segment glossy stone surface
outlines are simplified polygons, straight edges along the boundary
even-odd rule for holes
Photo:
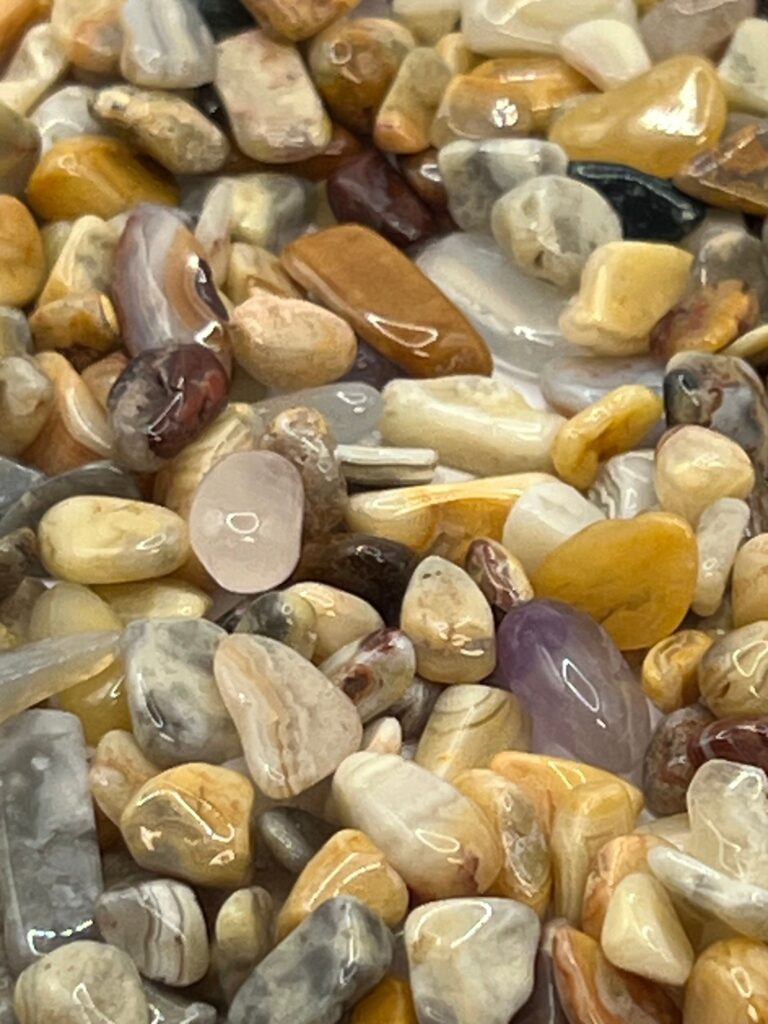
[[[341,225],[302,238],[288,245],[282,254],[286,269],[295,279],[348,321],[355,330],[375,348],[411,374],[428,377],[449,373],[490,373],[490,355],[482,339],[447,298],[404,256],[378,235],[361,226]]]
[[[533,962],[539,935],[539,924],[533,912],[513,901],[485,897],[429,903],[413,911],[406,922],[405,937],[413,994],[419,1020],[452,1020],[459,1024],[506,1024],[529,997],[533,986]]]
[[[273,899],[267,889],[257,886],[235,890],[225,899],[217,913],[214,927],[215,943],[214,957],[224,969],[241,969],[245,977],[272,947]]]
[[[704,761],[716,758],[741,763],[754,765],[765,770],[768,766],[768,753],[765,748],[768,744],[767,723],[765,718],[728,718],[712,722],[698,734],[689,740],[688,751],[693,767],[699,767]]]
[[[687,350],[705,352],[721,350],[754,327],[760,316],[758,294],[742,280],[726,280],[711,286],[701,286],[685,295],[658,323],[651,333],[650,344],[651,351],[663,358],[668,359],[677,352]]]
[[[68,57],[77,68],[103,74],[115,73],[118,67],[122,38],[122,34],[119,21],[120,5],[116,0],[55,0],[51,15],[51,22]]]
[[[126,79],[136,85],[153,88],[170,89],[194,88],[213,80],[216,63],[213,39],[207,27],[191,0],[171,0],[160,9],[147,0],[127,0],[122,6],[120,16],[123,38],[120,60],[120,70]]]
[[[720,0],[703,8],[673,0],[663,0],[647,13],[641,22],[641,31],[652,58],[657,62],[678,53],[698,53],[713,57],[717,56],[740,22],[754,13],[755,5],[754,0]]]
[[[768,39],[768,26],[765,20],[757,18],[746,18],[736,28],[725,54],[718,67],[718,73],[730,102],[737,107],[758,115],[768,114],[768,77],[763,56],[765,43]]]
[[[521,496],[511,509],[504,525],[503,541],[507,549],[517,556],[526,572],[533,573],[545,558],[566,540],[586,527],[603,519],[603,514],[572,487],[559,481],[552,480],[532,487]]]
[[[428,448],[355,445],[345,445],[336,447],[336,456],[347,484],[362,487],[393,487],[405,485],[429,484],[433,481],[439,457],[434,449]]]
[[[282,0],[246,0],[245,6],[259,23],[267,26],[277,35],[292,40],[302,40],[314,36],[329,23],[337,19],[356,6],[358,0],[304,0],[296,5]]]
[[[648,859],[650,851],[659,846],[668,844],[657,836],[633,833],[611,839],[602,846],[589,873],[585,887],[582,908],[582,930],[595,939],[599,941],[609,902],[618,885],[627,875],[639,873],[650,873]]]
[[[533,115],[528,102],[514,83],[510,84],[500,79],[470,75],[456,75],[451,80],[443,95],[431,128],[431,143],[439,148],[455,140],[473,140],[496,139],[527,135],[532,131]]]
[[[406,982],[389,974],[363,999],[354,1007],[350,1024],[418,1024],[410,987]]]
[[[283,592],[292,600],[296,596],[306,601],[315,612],[314,628],[315,636],[313,655],[314,662],[319,664],[350,643],[361,640],[383,627],[384,622],[381,616],[371,604],[351,593],[323,583],[306,582],[294,584]],[[288,638],[274,637],[286,643]]]
[[[38,351],[52,350],[61,352],[70,359],[76,368],[83,369],[119,345],[118,323],[115,310],[108,296],[93,290],[81,294],[68,296],[40,307],[29,317],[35,345]]]
[[[610,519],[630,519],[657,506],[657,498],[654,485],[654,455],[652,451],[639,450],[612,456],[602,465],[588,493],[589,500]]]
[[[556,110],[576,97],[593,91],[591,84],[584,76],[557,56],[518,55],[502,57],[484,62],[471,70],[471,77],[484,79],[504,84],[509,87],[511,97],[525,109],[530,110],[531,128],[534,132],[542,132],[547,129]]]
[[[643,788],[648,808],[654,815],[663,816],[681,813],[686,810],[686,793],[697,767],[689,756],[689,742],[695,742],[700,733],[713,719],[712,713],[698,703],[672,712],[658,723],[645,754],[643,769]]]
[[[532,583],[537,595],[563,601],[593,616],[623,650],[634,650],[651,646],[679,626],[694,596],[698,569],[696,542],[691,528],[680,517],[666,513],[649,512],[630,520],[612,520],[595,523],[565,542],[545,559],[533,574]]]
[[[343,896],[325,902],[258,965],[239,990],[229,1010],[229,1024],[270,1024],[277,1021],[290,1021],[294,1024],[331,1024],[375,986],[388,970],[392,954],[392,936],[378,915],[354,898]]]
[[[0,433],[0,451],[5,456],[21,455],[40,434],[54,409],[55,397],[54,386],[42,368],[23,356],[9,356],[0,362],[0,411],[4,425]]]
[[[642,667],[642,684],[645,694],[663,712],[667,714],[694,703],[699,695],[698,667],[705,653],[712,644],[713,638],[698,630],[688,629],[674,633],[657,642],[646,654]]]
[[[685,192],[712,205],[764,216],[768,213],[768,199],[766,195],[766,182],[768,178],[768,129],[763,122],[757,121],[729,135],[717,146],[694,157],[675,171],[675,184]]]
[[[404,154],[418,154],[429,146],[431,124],[444,91],[450,80],[451,74],[446,61],[432,47],[418,47],[406,54],[384,99],[376,114],[373,136],[378,148],[385,152]]]
[[[733,630],[724,636],[718,638],[705,654],[699,666],[699,684],[703,701],[718,718],[736,716],[758,716],[768,713],[768,624],[763,620]]]
[[[588,98],[559,118],[550,131],[550,139],[563,146],[573,160],[623,163],[659,177],[669,177],[677,173],[689,159],[717,141],[725,126],[726,100],[714,69],[709,62],[699,57],[680,55],[657,65],[635,79],[603,95]]]
[[[44,266],[43,244],[40,233],[28,209],[13,196],[1,195],[0,200],[0,215],[2,222],[0,233],[0,304],[17,307],[27,306],[35,297],[43,284]]]
[[[531,714],[533,728],[532,747],[534,751],[581,759],[612,771],[628,772],[636,767],[646,748],[650,733],[644,698],[628,667],[606,632],[586,615],[559,602],[534,600],[513,609],[507,614],[499,633],[499,663],[507,686],[518,696]],[[564,710],[555,721],[550,713],[553,703]]]
[[[208,939],[203,914],[193,890],[186,885],[166,879],[155,879],[105,892],[100,898],[96,912],[96,920],[103,938],[111,945],[120,948],[128,954],[145,977],[173,986],[184,987],[200,980],[207,970],[209,961]],[[153,936],[150,943],[145,938],[147,934]]]
[[[144,783],[159,773],[159,768],[144,757],[131,732],[123,730],[113,730],[101,738],[94,753],[89,773],[89,787],[95,803],[109,820],[118,825],[123,811],[134,795]]]
[[[620,386],[631,384],[643,386],[661,395],[663,386],[664,364],[655,358],[648,356],[607,357],[576,355],[565,355],[551,359],[542,369],[539,382],[544,397],[551,406],[564,415],[573,415],[595,402]]]
[[[400,699],[414,680],[416,657],[413,645],[406,635],[398,630],[388,629],[374,632],[362,640],[346,645],[321,664],[320,669],[354,704],[363,723],[369,722],[388,709]]]
[[[31,710],[2,729],[2,785],[0,789],[0,830],[2,834],[2,876],[0,883],[5,914],[4,934],[7,958],[15,974],[39,958],[74,939],[95,937],[94,910],[103,885],[92,805],[88,797],[86,754],[81,725],[73,715],[60,711]]]
[[[263,813],[259,817],[257,825],[259,836],[275,859],[292,874],[299,875],[317,853],[328,841],[334,833],[333,828],[321,819],[297,808],[287,807],[277,807]]]
[[[768,618],[768,593],[766,589],[765,565],[768,560],[768,538],[763,532],[746,542],[735,555],[731,592],[734,625],[738,627]]]
[[[576,69],[599,88],[606,91],[622,85],[650,69],[651,61],[637,30],[633,25],[610,18],[597,18],[575,25],[561,36],[558,44],[561,55]]]
[[[197,885],[220,887],[236,887],[245,883],[250,872],[252,852],[249,830],[249,820],[254,800],[254,788],[250,781],[236,771],[201,763],[192,763],[169,769],[146,781],[133,796],[121,814],[120,827],[127,847],[138,864],[151,872],[170,875]]]
[[[191,1001],[180,994],[171,993],[150,983],[143,983],[144,990],[149,1010],[151,1024],[216,1024],[216,1009],[211,1005],[198,1001]]]
[[[51,24],[39,24],[29,29],[23,37],[11,60],[4,69],[0,86],[0,101],[21,114],[28,113],[45,92],[61,78],[67,67],[67,58]]]
[[[305,389],[282,396],[267,399],[254,405],[254,409],[267,423],[281,411],[298,407],[315,409],[324,417],[338,443],[356,443],[367,437],[377,426],[381,411],[381,399],[378,391],[369,384],[350,381],[320,387]]]
[[[304,657],[311,659],[317,640],[317,616],[312,605],[301,596],[283,591],[271,591],[263,594],[246,603],[245,607],[238,607],[233,613],[235,620],[234,632],[264,635],[285,644],[295,650]],[[231,629],[230,622],[222,620],[227,630]]]
[[[701,514],[697,529],[697,541],[699,552],[699,571],[696,590],[691,610],[700,615],[712,615],[720,608],[739,547],[743,540],[750,518],[750,508],[746,501],[725,497],[714,502]],[[762,617],[762,613],[743,617],[734,615],[734,625],[738,626]],[[731,588],[732,604],[736,603]]]
[[[76,219],[59,243],[54,247],[50,256],[53,265],[39,300],[41,306],[74,293],[81,293],[94,290],[104,294],[109,288],[112,277],[115,251],[123,226],[120,220],[106,221],[97,216],[87,215]]]
[[[765,1014],[765,1007],[768,1000],[768,961],[764,943],[740,938],[717,941],[703,952],[694,966],[686,992],[684,1015],[684,1024],[747,1024]]]
[[[487,538],[477,538],[469,547],[465,562],[466,571],[478,586],[493,610],[496,617],[502,615],[512,608],[533,598],[533,591],[521,561],[512,555],[502,544]]]
[[[363,752],[354,754],[342,762],[334,777],[333,798],[340,818],[346,826],[360,829],[379,847],[413,892],[423,899],[473,895],[487,891],[503,865],[499,841],[479,808],[448,783],[418,765],[397,756]]]
[[[24,32],[37,20],[41,13],[41,8],[38,0],[12,0],[4,7],[0,24],[0,59],[4,62],[10,55]]]

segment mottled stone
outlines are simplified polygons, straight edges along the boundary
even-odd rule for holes
[[[768,71],[764,58],[765,48],[768,43],[768,22],[758,18],[745,18],[736,27],[725,54],[718,67],[718,73],[729,101],[735,106],[761,116],[768,114]]]
[[[111,300],[105,294],[93,290],[83,293],[75,293],[40,307],[28,318],[37,351],[53,350],[66,356],[77,369],[83,369],[120,344],[118,321]]]
[[[123,38],[120,60],[120,69],[124,77],[135,85],[152,88],[171,89],[193,88],[212,81],[216,67],[216,57],[212,36],[196,8],[189,0],[170,0],[160,8],[152,4],[151,0],[125,0],[121,9],[121,22]]]
[[[5,917],[5,945],[10,964],[15,974],[42,956],[75,939],[95,937],[94,907],[103,886],[92,804],[88,797],[86,754],[80,722],[73,716],[59,711],[35,710],[26,712],[2,729],[2,785],[0,789],[0,832],[2,836],[2,876],[0,880]]]
[[[300,390],[286,395],[267,399],[254,405],[254,409],[267,423],[282,411],[299,407],[315,409],[325,419],[338,443],[356,443],[369,436],[371,431],[376,429],[381,413],[381,398],[378,390],[368,384],[353,381]]]
[[[707,352],[721,350],[755,326],[760,316],[757,292],[741,280],[724,280],[715,285],[701,286],[690,291],[660,320],[651,333],[650,350],[663,359],[668,359],[677,352],[688,350]]]
[[[255,291],[264,291],[282,298],[298,299],[302,296],[283,269],[278,257],[258,246],[240,242],[229,243],[230,224],[228,220],[224,231],[229,252],[227,269],[223,288],[228,298],[237,306],[241,305],[251,298]]]
[[[222,184],[231,186],[231,214],[229,227],[233,240],[263,246],[273,251],[279,250],[284,244],[303,232],[310,222],[312,194],[307,184],[293,175],[261,172],[257,174],[247,174],[223,180]]]
[[[713,719],[712,714],[699,703],[674,711],[661,720],[655,730],[645,754],[643,769],[643,788],[648,808],[654,815],[663,816],[681,813],[686,810],[686,792],[696,770],[688,752],[689,741],[693,741]]]
[[[117,72],[122,42],[122,32],[119,18],[121,5],[118,0],[55,0],[51,16],[51,22],[67,56],[74,66],[83,71],[101,74],[113,74]]]
[[[316,663],[321,663],[348,644],[361,640],[381,628],[384,624],[382,617],[371,604],[355,595],[327,584],[311,582],[296,583],[282,592],[291,602],[296,598],[304,599],[313,610],[315,615],[313,627],[314,637],[312,656]],[[287,636],[274,635],[269,631],[263,631],[265,635],[293,647]],[[295,646],[296,651],[306,657],[309,653]]]
[[[20,115],[11,107],[0,101],[0,138],[3,154],[0,158],[0,188],[4,194],[21,195],[37,162],[40,150],[40,135],[33,123]]]
[[[359,641],[346,645],[321,664],[320,669],[334,685],[347,695],[356,707],[361,720],[366,723],[388,709],[402,697],[413,681],[416,664],[416,657],[413,645],[406,635],[398,630],[380,630]]]
[[[768,199],[766,195],[766,183],[768,179],[768,128],[763,121],[758,121],[729,134],[717,145],[693,157],[675,171],[674,183],[683,191],[714,206],[737,210],[763,217],[768,213]]]
[[[650,69],[651,61],[637,29],[631,24],[611,18],[596,18],[575,25],[561,36],[558,43],[560,53],[571,66],[580,72],[600,89],[608,90],[624,84]]]
[[[477,538],[469,547],[465,562],[465,569],[480,589],[497,617],[533,597],[533,591],[522,562],[499,542],[486,538]]]
[[[92,290],[106,294],[112,281],[115,250],[123,227],[116,221],[106,222],[99,217],[87,215],[75,220],[60,248],[56,250],[55,258],[48,278],[39,299],[39,305],[43,306],[73,293],[79,294]]]
[[[267,636],[292,648],[303,657],[312,659],[318,637],[317,630],[317,615],[312,605],[298,594],[285,591],[272,591],[261,595],[234,610],[231,619],[221,620],[227,630],[231,629],[230,622],[234,624],[234,632]]]
[[[765,944],[741,938],[733,938],[715,942],[702,953],[695,964],[686,989],[684,1008],[684,1024],[748,1024],[764,1015],[768,994],[768,960]]]
[[[130,731],[115,730],[103,736],[98,743],[91,764],[89,775],[89,785],[91,794],[98,807],[110,821],[118,825],[123,811],[134,795],[144,783],[159,773],[159,768],[144,756]]]
[[[441,55],[432,47],[418,47],[406,54],[397,71],[393,81],[376,114],[373,136],[377,147],[385,152],[404,154],[418,154],[429,146],[431,123],[451,75],[450,69]]]
[[[259,835],[273,857],[292,874],[299,875],[318,852],[330,839],[334,831],[333,827],[308,812],[292,807],[277,807],[260,814],[257,824]]]
[[[642,684],[645,694],[663,712],[667,714],[694,703],[699,696],[698,667],[705,653],[714,641],[704,632],[690,629],[677,632],[659,641],[648,651],[642,665]]]
[[[356,6],[359,0],[303,0],[299,3],[290,3],[285,0],[245,0],[245,6],[259,23],[272,30],[274,34],[295,41],[311,38],[328,25]]]

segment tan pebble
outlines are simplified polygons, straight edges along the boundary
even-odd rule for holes
[[[89,787],[95,803],[112,822],[119,824],[122,813],[136,792],[150,779],[159,773],[160,769],[146,758],[136,743],[131,732],[123,730],[115,730],[105,734],[98,743],[89,771]]]
[[[315,35],[329,24],[356,6],[358,0],[243,0],[244,5],[254,16],[258,23],[270,28],[276,35],[295,41],[308,39]]]
[[[363,741],[360,749],[376,753],[400,754],[403,746],[402,726],[397,718],[391,717],[383,717],[374,720],[364,727]]]
[[[759,299],[756,291],[741,280],[728,279],[713,285],[703,285],[686,294],[660,321],[653,329],[650,342],[651,351],[666,361],[679,351],[714,352],[719,351],[756,325],[759,319]]]
[[[182,580],[169,578],[158,580],[103,585],[94,587],[95,592],[104,600],[125,625],[138,619],[205,618],[212,605],[212,598],[205,592]]]
[[[266,954],[271,947],[274,901],[269,892],[260,886],[235,890],[222,904],[216,917],[214,931],[217,956],[229,965],[253,968]]]
[[[41,235],[28,209],[18,200],[8,195],[0,195],[0,305],[23,307],[34,299],[43,284],[45,269],[45,262]]]
[[[713,643],[712,637],[701,631],[690,629],[679,631],[657,642],[644,657],[642,668],[642,684],[645,694],[663,713],[668,714],[696,702],[699,696],[698,669],[703,656]]]
[[[391,86],[376,114],[374,129],[374,139],[378,147],[385,152],[401,154],[418,153],[429,147],[431,124],[445,89],[451,77],[451,73],[445,61],[434,49],[427,47],[418,47],[406,55],[396,74]]]
[[[93,290],[83,293],[75,293],[37,308],[28,320],[37,351],[53,350],[65,353],[76,366],[88,365],[120,344],[119,327],[114,306],[106,294]]]
[[[55,0],[52,13],[52,24],[65,52],[73,64],[80,69],[101,74],[115,74],[118,68],[122,38],[122,33],[119,22],[120,0]]]
[[[731,592],[734,626],[739,627],[763,620],[768,620],[768,533],[761,533],[747,541],[739,550],[734,561]]]
[[[317,639],[313,657],[314,663],[320,663],[348,644],[362,639],[384,626],[383,618],[370,604],[357,596],[325,584],[309,582],[295,584],[285,589],[285,593],[298,595],[306,600],[313,608],[317,617],[316,623]]]
[[[761,1024],[768,1019],[768,948],[764,943],[744,938],[735,937],[716,942],[707,948],[698,958],[691,973],[686,990],[683,1017],[684,1024]]]
[[[450,32],[439,39],[435,45],[435,50],[444,60],[453,74],[467,74],[484,59],[467,48],[463,35],[459,32]]]
[[[87,366],[81,373],[81,378],[86,384],[89,390],[100,406],[106,411],[109,394],[116,380],[127,366],[129,361],[126,355],[121,352],[115,352]]]
[[[93,290],[104,294],[108,290],[112,277],[115,251],[123,228],[115,221],[106,221],[97,216],[88,215],[79,218],[72,223],[58,250],[47,280],[39,299],[39,306],[43,306],[72,294],[83,294]]]
[[[0,455],[15,456],[24,451],[38,436],[48,418],[54,404],[54,387],[45,372],[32,360],[24,356],[12,355],[0,360]]]
[[[238,307],[246,302],[254,291],[265,291],[282,298],[301,298],[301,293],[284,270],[278,257],[262,247],[244,242],[234,242],[230,247],[225,281],[223,287],[228,298]]]
[[[737,553],[749,524],[751,516],[751,511],[746,501],[725,497],[718,499],[705,509],[699,518],[696,534],[699,556],[699,570],[696,590],[691,609],[700,616],[714,615],[721,606]],[[756,618],[766,617],[760,614]]]
[[[716,640],[706,653],[699,664],[699,686],[702,700],[717,718],[738,717],[757,717],[768,714],[768,621],[758,621],[737,628]]]
[[[651,835],[630,834],[619,836],[608,841],[600,850],[589,873],[585,886],[581,918],[581,926],[584,932],[599,941],[608,903],[619,882],[628,875],[640,872],[650,873],[647,857],[650,850],[666,843],[662,838]]]

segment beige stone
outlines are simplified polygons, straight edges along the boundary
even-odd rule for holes
[[[75,365],[80,366],[110,352],[120,344],[119,326],[115,309],[108,295],[93,290],[83,293],[74,293],[38,308],[28,319],[37,351],[53,350],[67,355]]]
[[[712,646],[713,638],[699,630],[690,629],[677,632],[657,642],[644,657],[642,668],[642,684],[645,694],[663,713],[667,714],[696,702],[699,696],[698,667],[705,653]]]
[[[696,536],[699,556],[699,571],[692,609],[697,615],[706,616],[715,614],[721,606],[733,565],[748,526],[751,513],[747,502],[731,497],[724,497],[716,500],[701,513],[697,526]],[[732,587],[732,604],[734,608],[734,625],[743,625],[746,621],[737,621],[734,592]],[[748,621],[766,617],[761,613]],[[768,616],[768,605],[764,610]]]
[[[260,246],[242,242],[234,242],[230,247],[225,281],[223,287],[228,298],[237,306],[246,302],[254,291],[265,291],[282,298],[301,299],[301,294],[283,268],[279,258]]]
[[[81,70],[102,74],[115,74],[118,68],[122,38],[122,32],[119,21],[120,0],[55,0],[52,11],[51,22],[57,36],[69,60]]]
[[[757,717],[768,714],[768,622],[761,620],[740,627],[720,636],[704,655],[699,664],[698,677],[702,700],[717,718],[738,717]]]
[[[357,596],[325,584],[310,582],[301,582],[286,588],[284,593],[297,595],[307,601],[315,611],[317,638],[312,660],[319,664],[348,644],[362,639],[384,626],[383,618],[370,604]]]
[[[273,898],[266,889],[256,886],[235,890],[223,903],[216,917],[214,932],[217,954],[229,964],[248,967],[255,966],[266,954],[271,946],[272,932]]]
[[[760,1024],[768,1018],[768,949],[764,943],[738,937],[716,941],[700,955],[695,964],[686,989],[683,1020],[684,1024]]]
[[[630,834],[617,837],[607,842],[600,850],[589,873],[585,886],[581,918],[581,927],[584,932],[599,941],[609,902],[618,885],[628,874],[651,873],[648,861],[649,852],[659,846],[667,846],[667,842],[658,836]]]
[[[22,307],[28,305],[37,295],[43,283],[45,270],[43,245],[40,233],[34,220],[26,206],[12,196],[0,194],[0,305]]]
[[[53,86],[64,74],[68,65],[66,54],[51,24],[45,23],[33,27],[26,33],[0,78],[0,101],[22,115],[28,113],[49,88]]]
[[[768,61],[765,56],[768,51],[768,22],[761,18],[746,18],[738,24],[718,69],[718,74],[728,99],[733,106],[763,117],[768,115]]]
[[[131,732],[123,730],[115,730],[105,734],[97,745],[89,773],[89,787],[95,803],[111,822],[119,825],[121,815],[136,792],[150,779],[159,773],[160,769],[146,758],[135,741]]]
[[[406,55],[396,74],[391,86],[376,114],[374,129],[374,141],[382,151],[400,154],[418,153],[429,147],[431,124],[451,75],[448,65],[436,50],[428,47],[417,47]]]
[[[166,578],[159,580],[100,585],[93,588],[99,597],[106,602],[124,625],[138,619],[205,618],[212,605],[212,598],[202,590],[180,579]]]
[[[558,45],[561,54],[568,63],[588,78],[600,89],[607,90],[622,85],[650,69],[651,61],[641,37],[636,28],[629,23],[609,18],[598,18],[575,25],[560,37]]]
[[[746,542],[738,552],[734,561],[731,594],[734,626],[740,627],[763,620],[768,620],[768,533],[761,533]]]
[[[78,294],[94,291],[105,293],[108,289],[112,276],[115,251],[122,229],[117,221],[107,221],[95,216],[87,215],[74,221],[59,251],[39,299],[39,305],[43,306],[73,293]]]

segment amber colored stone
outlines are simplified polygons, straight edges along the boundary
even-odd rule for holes
[[[0,305],[23,307],[32,301],[40,290],[44,280],[45,266],[42,237],[29,211],[20,201],[9,195],[0,195]]]
[[[364,227],[356,225],[341,225],[301,237],[285,247],[282,258],[288,273],[323,303],[348,321],[358,334],[378,351],[414,376],[425,377],[464,373],[491,374],[492,364],[490,353],[484,341],[459,311],[413,263],[379,235]]]
[[[252,13],[260,25],[270,29],[279,36],[295,41],[308,39],[314,36],[328,25],[356,6],[359,0],[242,0],[244,7]]]
[[[28,27],[43,17],[50,6],[50,0],[3,0],[0,10],[0,66],[10,56],[17,43]]]
[[[53,350],[63,353],[75,367],[81,369],[117,347],[120,342],[118,321],[114,307],[108,296],[95,290],[82,293],[74,293],[40,307],[29,317],[29,324],[37,351]]]
[[[124,730],[115,730],[104,735],[98,744],[90,763],[89,787],[96,805],[109,821],[118,824],[123,811],[137,791],[150,779],[159,773],[160,769],[146,758],[138,746],[131,732]]]
[[[726,100],[714,67],[704,58],[682,55],[665,61],[622,86],[607,93],[586,99],[557,119],[550,132],[550,139],[562,145],[572,159],[622,163],[663,178],[677,174],[691,158],[717,141],[724,129],[727,111]]]
[[[642,667],[642,687],[647,697],[663,712],[667,714],[694,703],[699,698],[698,671],[699,663],[713,642],[713,638],[698,629],[682,630],[660,640],[647,652]]]
[[[434,146],[441,147],[452,141],[464,139],[473,140],[527,136],[532,130],[533,117],[527,99],[516,83],[509,84],[500,80],[469,75],[457,75],[450,82],[443,95],[431,128],[431,141]]]
[[[553,481],[551,476],[541,473],[522,473],[455,483],[421,485],[355,495],[350,499],[347,512],[347,522],[350,528],[407,544],[421,554],[430,551],[458,561],[463,559],[470,544],[478,535],[501,541],[504,524],[511,508],[521,495],[538,484]]]
[[[386,976],[370,993],[357,1003],[352,1013],[351,1024],[418,1024],[416,1013],[410,988],[406,981],[393,976]]]
[[[549,126],[553,113],[567,101],[582,94],[596,92],[590,81],[559,57],[547,55],[519,55],[488,60],[479,65],[471,72],[472,76],[488,78],[515,86],[525,98],[530,109],[532,119],[531,128],[534,132],[546,131]]]
[[[747,125],[730,135],[713,148],[696,155],[675,171],[674,183],[682,191],[712,205],[764,217],[768,214],[768,122],[761,120]]]
[[[352,131],[367,134],[372,132],[376,112],[387,93],[405,56],[416,45],[412,35],[403,25],[389,19],[364,17],[351,20],[339,20],[314,37],[308,48],[308,64],[315,84],[333,117]]]
[[[735,937],[716,942],[707,948],[696,961],[686,988],[683,1020],[685,1024],[763,1024],[768,1018],[768,948],[764,943],[745,938]]]
[[[687,522],[674,514],[650,511],[631,520],[608,520],[593,524],[566,541],[547,556],[534,573],[531,580],[536,596],[561,600],[591,615],[603,626],[622,650],[634,650],[650,647],[678,627],[688,610],[695,592],[698,570],[698,554],[695,535]]]
[[[390,927],[400,924],[405,916],[408,906],[408,891],[401,877],[388,862],[380,849],[363,833],[354,829],[343,829],[332,836],[307,864],[296,881],[277,919],[276,930],[278,941],[282,940],[321,904],[337,896],[345,895],[354,897],[375,910]]]
[[[419,153],[429,146],[431,124],[443,94],[451,78],[451,73],[446,63],[433,48],[419,47],[407,54],[399,68],[391,87],[377,113],[374,130],[374,141],[379,148],[386,152],[405,154]]]
[[[760,314],[760,306],[756,291],[740,280],[729,279],[710,285],[702,285],[684,297],[665,315],[651,332],[650,349],[652,353],[666,360],[676,353],[682,351],[717,352],[757,325]]]
[[[411,189],[394,167],[377,151],[372,150],[361,154],[346,163],[330,175],[327,182],[327,194],[330,207],[339,223],[350,222],[366,225],[400,248],[424,241],[435,231],[435,225],[431,212]]]
[[[599,941],[605,915],[611,895],[620,881],[628,875],[640,872],[650,873],[647,859],[650,849],[667,843],[662,839],[653,835],[628,834],[609,840],[600,850],[587,878],[582,906],[581,925],[584,932]]]
[[[178,205],[178,191],[159,170],[141,162],[125,144],[116,139],[100,136],[80,136],[59,141],[47,152],[30,178],[27,194],[31,206],[40,217],[51,221],[72,219],[91,214],[104,218],[111,218],[142,202],[173,206]]]
[[[448,204],[448,197],[439,168],[437,158],[437,150],[431,147],[419,153],[405,156],[400,159],[400,167],[407,181],[411,187],[429,206],[439,211],[446,211]]]

